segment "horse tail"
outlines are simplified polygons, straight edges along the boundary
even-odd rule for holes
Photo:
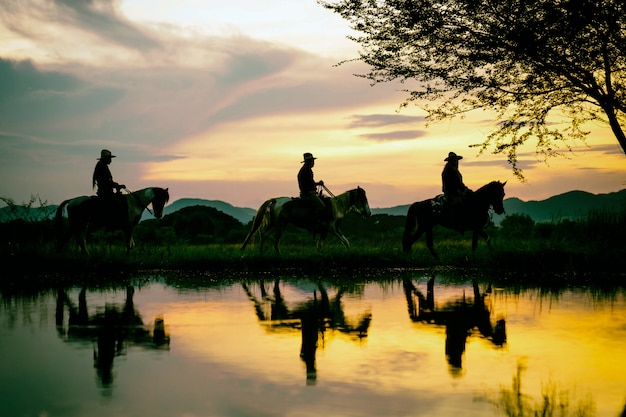
[[[58,244],[60,245],[63,243],[65,232],[64,222],[63,215],[63,211],[70,201],[70,199],[68,199],[59,204],[56,210],[55,217],[55,224],[57,235]]]
[[[271,215],[274,207],[276,203],[276,199],[271,199],[264,202],[258,210],[253,220],[252,228],[246,237],[240,249],[242,250],[246,247],[250,240],[258,230],[262,227],[266,228],[271,225]]]

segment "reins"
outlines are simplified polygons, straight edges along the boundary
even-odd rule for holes
[[[127,192],[141,205],[143,205],[143,202],[132,192],[127,188],[125,186],[123,189]],[[149,203],[145,206],[145,210],[147,210],[153,217],[154,215],[152,211],[151,211],[149,207],[148,208]]]
[[[332,198],[333,198],[337,197],[323,184],[319,185],[321,186],[323,190],[327,192]]]

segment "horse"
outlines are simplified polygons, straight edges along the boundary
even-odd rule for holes
[[[402,245],[404,253],[409,253],[412,245],[425,233],[427,246],[433,258],[440,259],[435,251],[433,241],[433,229],[436,224],[461,232],[472,231],[472,253],[476,251],[479,236],[485,240],[490,250],[490,236],[483,230],[490,222],[489,210],[491,206],[497,214],[504,214],[503,200],[505,195],[504,188],[506,182],[492,181],[464,197],[457,210],[457,216],[452,216],[447,209],[439,210],[437,200],[440,196],[422,201],[413,203],[409,208],[407,213],[404,232],[402,238]]]
[[[76,235],[81,249],[85,254],[90,255],[86,245],[86,237],[89,226],[104,227],[110,230],[123,230],[128,251],[134,247],[133,233],[134,229],[139,222],[143,211],[152,203],[153,215],[160,219],[163,215],[164,206],[169,200],[168,188],[148,187],[128,194],[120,195],[122,202],[113,212],[107,211],[99,197],[91,196],[80,196],[65,200],[58,206],[55,216],[55,222],[57,227],[58,241],[59,248],[63,247],[72,235]],[[69,226],[65,231],[63,214],[66,207]]]
[[[265,238],[273,235],[273,241],[276,252],[280,254],[279,242],[283,232],[289,223],[303,229],[308,230],[314,233],[319,232],[319,237],[317,241],[317,248],[320,248],[328,233],[332,232],[345,247],[350,248],[350,242],[340,230],[340,225],[345,215],[349,212],[354,212],[365,217],[372,216],[367,199],[365,189],[358,187],[336,196],[322,198],[326,206],[325,215],[321,225],[314,220],[313,208],[300,198],[286,197],[280,197],[272,198],[264,202],[257,211],[253,220],[252,226],[242,245],[241,250],[245,249],[252,237],[258,232],[260,236],[260,249],[262,253]]]

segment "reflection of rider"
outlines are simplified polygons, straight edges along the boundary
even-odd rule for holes
[[[318,185],[323,186],[323,181],[315,182],[312,168],[313,168],[316,158],[310,153],[303,153],[303,165],[300,169],[297,176],[301,199],[309,204],[314,210],[314,218],[321,219],[325,206],[321,198],[317,195],[316,188]]]
[[[115,198],[114,190],[119,194],[121,189],[126,187],[125,185],[121,185],[114,181],[108,165],[110,164],[115,156],[107,149],[103,149],[94,170],[92,180],[92,186],[97,188],[97,194],[100,198],[103,204],[103,208],[105,212],[115,210],[119,210],[121,206],[118,199]]]

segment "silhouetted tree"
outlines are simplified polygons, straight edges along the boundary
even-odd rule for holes
[[[415,101],[427,111],[429,120],[441,120],[458,116],[477,109],[494,109],[500,122],[483,143],[470,145],[479,148],[481,153],[491,146],[494,153],[506,154],[515,174],[524,178],[517,164],[517,149],[531,139],[536,141],[536,153],[545,159],[562,153],[562,147],[569,149],[568,142],[574,139],[584,140],[588,133],[582,129],[583,123],[594,120],[607,121],[622,149],[626,152],[626,137],[622,127],[626,119],[626,2],[613,0],[349,0],[318,1],[321,5],[337,13],[348,21],[357,34],[349,37],[363,47],[358,59],[371,67],[370,73],[359,75],[376,83],[398,80],[416,80],[407,91],[409,95],[403,106]],[[564,128],[550,122],[558,118],[568,122]]]

